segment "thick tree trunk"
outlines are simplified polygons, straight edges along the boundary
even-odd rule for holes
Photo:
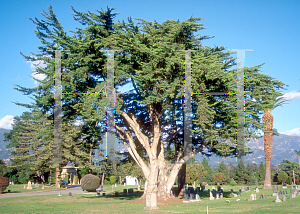
[[[49,185],[51,185],[52,179],[52,168],[50,168],[50,178]]]
[[[102,178],[101,185],[103,186],[104,185],[104,181],[105,173],[103,173]]]
[[[293,183],[295,186],[295,177],[294,168],[293,171]]]
[[[180,198],[184,198],[185,196],[185,186],[186,170],[186,164],[183,164],[180,171],[179,170],[178,177],[178,197]]]
[[[266,160],[265,167],[266,171],[265,172],[265,179],[263,188],[264,190],[268,189],[272,189],[271,180],[271,162],[270,160]]]
[[[264,146],[265,160],[266,164],[265,167],[266,169],[265,174],[265,178],[264,185],[263,189],[272,189],[271,180],[271,164],[272,156],[273,136],[273,132],[272,134],[273,126],[273,117],[271,113],[270,114],[270,109],[265,109],[265,112],[262,118],[264,125],[265,125],[264,130]]]
[[[60,188],[60,169],[58,165],[56,168],[56,175],[55,188]]]

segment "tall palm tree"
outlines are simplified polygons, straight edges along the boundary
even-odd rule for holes
[[[273,123],[274,119],[272,113],[271,115],[271,110],[275,109],[276,107],[281,106],[285,102],[283,97],[275,97],[275,95],[272,95],[265,99],[270,101],[265,105],[264,114],[262,118],[262,119],[264,126],[264,143],[265,163],[265,169],[266,167],[265,174],[265,179],[263,189],[272,189],[271,180],[271,162],[272,158],[273,138]]]
[[[298,150],[294,150],[296,153],[298,157],[299,167],[299,173],[300,171],[300,150],[296,151]]]

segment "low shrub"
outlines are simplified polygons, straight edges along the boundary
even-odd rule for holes
[[[233,177],[230,182],[230,185],[233,186],[237,185],[238,184],[234,181]]]
[[[90,191],[96,191],[96,190],[100,185],[100,178],[96,176],[91,174],[88,174],[84,176],[81,180],[81,187],[83,190]]]
[[[116,183],[116,176],[112,175],[110,178],[110,182],[112,185]]]
[[[1,195],[4,191],[9,185],[9,179],[5,177],[0,177],[0,193]]]

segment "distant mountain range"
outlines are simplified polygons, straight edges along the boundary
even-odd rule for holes
[[[283,159],[287,159],[293,162],[298,162],[297,156],[293,149],[300,150],[300,136],[293,136],[281,134],[278,136],[273,136],[273,157],[271,163],[273,165],[278,165]],[[265,162],[264,147],[264,141],[263,137],[258,139],[251,139],[247,144],[252,150],[253,154],[246,155],[245,160],[246,163],[256,163],[259,165],[261,161]],[[11,131],[6,129],[0,128],[0,159],[4,159],[5,162],[10,164],[10,151],[7,150],[6,145],[9,144],[4,142],[4,133]],[[213,167],[220,164],[222,160],[222,158],[212,155],[211,157],[207,158],[210,165]],[[224,161],[226,163],[236,163],[236,158],[225,158]],[[198,155],[196,157],[197,160],[202,161],[203,157],[204,156]],[[116,142],[117,150],[118,150],[126,146],[122,145],[118,145]]]
[[[273,149],[271,165],[278,165],[283,159],[287,159],[293,162],[298,162],[298,158],[294,150],[300,150],[300,136],[293,136],[289,135],[279,134],[279,136],[273,136]],[[264,137],[257,139],[252,139],[248,141],[247,146],[251,148],[252,154],[245,155],[245,163],[255,163],[259,165],[261,161],[265,162],[264,145]],[[207,159],[211,166],[219,165],[222,161],[222,158],[213,155]],[[235,158],[225,158],[224,162],[228,164],[229,163],[237,163]],[[202,161],[203,157],[197,154],[197,160]]]

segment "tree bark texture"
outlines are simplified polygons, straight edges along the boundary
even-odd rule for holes
[[[60,188],[60,169],[58,165],[56,168],[56,175],[55,188]]]
[[[271,113],[270,114],[270,109],[267,109],[264,114],[262,119],[265,126],[264,129],[264,144],[265,162],[266,162],[265,169],[266,169],[265,174],[265,178],[264,185],[263,189],[272,189],[271,180],[271,163],[272,157],[273,137],[273,132],[272,134],[273,126],[273,117]]]

